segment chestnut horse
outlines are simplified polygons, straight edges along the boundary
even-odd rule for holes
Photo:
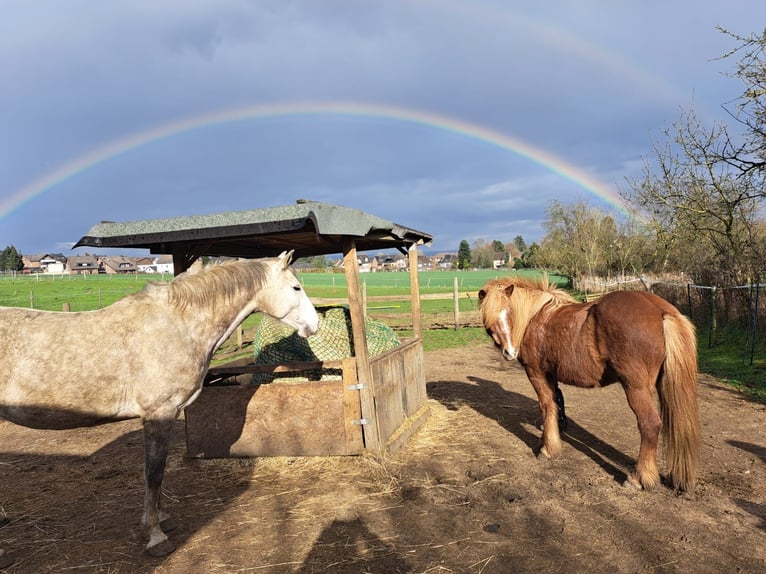
[[[168,283],[149,283],[143,291],[128,296],[101,310],[71,313],[0,307],[0,417],[20,425],[41,429],[68,429],[133,418],[143,420],[145,456],[145,493],[142,523],[149,553],[158,557],[174,550],[165,533],[174,523],[160,507],[160,495],[171,433],[178,414],[198,397],[213,354],[252,311],[263,311],[297,330],[303,338],[317,332],[318,314],[289,265],[292,251],[273,258],[235,261],[206,267],[196,273],[184,272]],[[61,359],[54,368],[43,368],[52,356]],[[9,561],[0,549],[0,563]]]
[[[559,382],[580,387],[594,388],[620,382],[636,417],[641,439],[635,474],[628,475],[628,482],[636,487],[649,489],[660,482],[657,461],[658,436],[662,429],[670,475],[674,488],[686,491],[694,490],[699,465],[700,439],[697,397],[697,358],[695,328],[671,303],[649,292],[612,292],[593,302],[578,303],[564,291],[549,284],[547,278],[533,281],[510,277],[488,281],[479,293],[482,323],[506,360],[519,360],[536,392],[543,422],[541,455],[550,458],[556,456],[562,448],[557,418],[563,419],[563,401],[558,388]],[[660,417],[653,396],[655,389],[659,398]]]

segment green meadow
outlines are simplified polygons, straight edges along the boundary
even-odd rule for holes
[[[133,274],[129,275],[60,275],[10,276],[0,277],[0,306],[22,307],[61,312],[67,304],[70,311],[87,311],[107,306],[126,295],[140,290],[150,281],[168,281],[172,279],[170,275]],[[507,271],[479,270],[475,271],[439,271],[419,272],[418,277],[421,294],[442,293],[452,293],[456,280],[460,294],[469,294],[461,300],[461,305],[465,304],[468,310],[471,306],[471,299],[486,281],[506,274],[537,275],[537,271]],[[384,304],[403,313],[409,311],[410,276],[405,272],[361,273],[360,280],[368,297],[402,295],[402,300]],[[298,276],[310,297],[327,298],[347,298],[347,287],[344,273],[312,272],[300,272]],[[422,304],[423,312],[448,312],[454,307],[451,300],[433,301],[424,300]],[[566,279],[559,277],[550,278],[563,283]],[[378,303],[370,303],[371,308]]]

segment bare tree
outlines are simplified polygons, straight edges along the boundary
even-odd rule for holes
[[[732,141],[725,126],[717,125],[707,129],[698,121],[693,111],[683,113],[681,119],[663,132],[665,139],[664,145],[655,145],[655,167],[646,162],[642,179],[629,181],[632,192],[625,197],[650,217],[650,227],[654,230],[659,254],[665,267],[679,265],[701,281],[729,284],[757,277],[759,260],[762,255],[758,248],[763,191],[759,186],[759,174],[757,170],[743,171],[734,169],[731,161],[723,158]]]
[[[719,153],[719,159],[725,162],[739,173],[759,177],[761,185],[757,186],[761,196],[766,198],[766,189],[763,184],[763,180],[766,176],[766,31],[748,36],[740,36],[718,26],[721,32],[736,40],[740,45],[723,55],[721,59],[739,57],[732,75],[743,83],[743,90],[741,95],[723,106],[737,122],[745,128],[745,136],[741,142],[735,142],[727,138],[723,140]]]
[[[605,276],[625,265],[621,251],[624,246],[633,245],[621,235],[617,219],[611,214],[591,206],[581,199],[571,204],[553,201],[546,211],[546,218],[543,225],[546,232],[539,249],[535,254],[536,264],[557,269],[569,276],[574,278],[584,275],[598,275]]]

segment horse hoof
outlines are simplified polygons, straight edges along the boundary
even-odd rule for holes
[[[160,527],[163,532],[169,532],[175,529],[177,525],[172,518],[168,517],[160,522]]]
[[[157,557],[161,557],[166,556],[173,552],[175,548],[171,542],[167,539],[153,546],[147,548],[147,552],[150,556]]]
[[[629,475],[623,484],[624,487],[629,487],[638,491],[643,490],[643,487],[639,480],[633,475]]]

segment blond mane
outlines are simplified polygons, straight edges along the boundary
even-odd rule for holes
[[[232,301],[240,294],[244,292],[250,295],[263,285],[267,278],[267,264],[259,260],[236,260],[208,266],[195,273],[183,273],[172,280],[168,285],[168,299],[171,304],[181,309],[191,306],[214,304],[219,301],[228,303]]]
[[[563,289],[550,282],[547,273],[539,277],[533,278],[512,277],[514,276],[504,277],[494,280],[498,283],[507,286],[511,285],[533,291],[541,291],[549,294],[553,297],[552,301],[556,306],[578,302],[572,296]]]
[[[521,341],[529,321],[539,312],[544,309],[549,310],[578,302],[564,290],[550,283],[546,274],[540,278],[532,279],[517,277],[504,277],[488,281],[482,289],[485,295],[482,299],[480,308],[482,321],[485,328],[491,329],[503,310],[508,310],[513,313],[513,341]],[[511,286],[515,287],[510,298],[507,294],[507,289]]]

